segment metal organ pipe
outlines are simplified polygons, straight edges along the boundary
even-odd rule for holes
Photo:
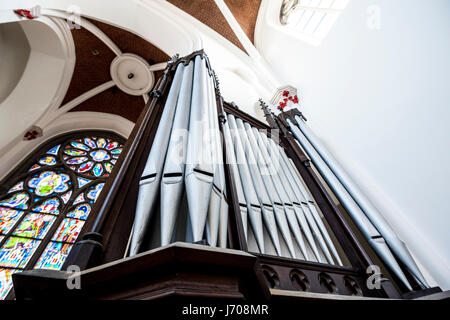
[[[172,85],[170,89],[155,137],[154,141],[139,183],[139,190],[134,223],[130,247],[129,255],[132,256],[138,253],[143,241],[153,210],[158,193],[159,186],[161,179],[162,171],[167,150],[170,134],[181,82],[185,68],[181,63],[177,67]]]
[[[276,173],[271,169],[272,164],[270,158],[258,144],[249,124],[245,123],[245,129],[250,143],[247,145],[253,149],[260,169],[261,176],[265,184],[275,212],[275,217],[280,229],[280,231],[289,249],[293,251],[293,247],[291,233],[289,227],[290,226],[295,239],[302,253],[306,260],[310,259],[304,242],[301,233],[292,205],[284,194],[284,190],[276,179]],[[263,174],[263,170],[268,171]]]
[[[284,208],[287,217],[295,238],[301,250],[303,255],[306,260],[311,260],[307,251],[302,235],[301,229],[305,231],[303,233],[307,238],[308,242],[319,262],[321,262],[314,242],[312,238],[305,235],[310,229],[305,230],[306,225],[302,225],[302,220],[299,227],[299,222],[296,217],[297,215],[296,210],[293,203],[286,192],[285,187],[279,175],[279,167],[269,153],[267,146],[262,140],[262,136],[268,139],[265,134],[261,133],[255,128],[253,128],[253,132],[248,125],[249,132],[255,137],[255,144],[259,146],[263,156],[269,164],[270,176],[274,184],[274,186],[277,191]]]
[[[219,176],[219,182],[221,193],[220,210],[219,215],[218,242],[218,247],[225,248],[227,244],[228,217],[228,204],[226,200],[226,191],[225,170],[223,160],[223,149],[222,140],[218,124],[218,116],[216,102],[213,98],[214,106],[214,116],[216,127],[216,141],[218,162]]]
[[[304,216],[302,209],[296,201],[294,194],[289,181],[284,173],[284,169],[280,160],[273,151],[269,145],[269,141],[274,144],[273,140],[269,138],[265,135],[255,130],[259,138],[260,147],[265,150],[268,158],[271,162],[274,169],[273,177],[276,185],[277,190],[280,190],[280,194],[286,206],[287,212],[291,215],[291,219],[299,222],[305,236],[314,254],[319,262],[324,262],[319,253],[309,226]],[[301,237],[300,230],[297,231],[297,237]],[[327,247],[324,252],[327,256]],[[276,165],[276,163],[280,163],[281,167]],[[308,254],[304,257],[308,260]],[[328,261],[333,264],[333,260],[332,260]]]
[[[219,226],[218,241],[218,246],[222,248],[226,248],[227,244],[227,240],[228,220],[228,213],[229,209],[228,204],[226,200],[226,195],[225,176],[223,164],[220,166],[222,167],[220,172],[221,176],[221,181],[223,181],[223,189],[220,206]],[[223,155],[222,157],[219,159],[223,159]]]
[[[171,240],[177,216],[183,195],[185,164],[187,141],[187,133],[190,111],[190,105],[192,85],[193,67],[194,63],[191,61],[185,70],[182,81],[177,104],[177,108],[173,124],[172,131],[162,177],[161,188],[161,246],[169,244]]]
[[[290,254],[295,258],[295,253],[292,241],[289,235],[289,228],[281,207],[273,207],[273,198],[271,194],[273,192],[261,174],[261,171],[257,164],[255,155],[254,154],[249,141],[241,119],[236,119],[237,129],[236,133],[242,144],[243,145],[249,170],[250,170],[252,179],[261,205],[264,222],[270,237],[278,255],[281,255],[281,249],[278,235],[276,222],[280,223],[280,227],[283,231],[282,233],[288,247]],[[279,217],[281,212],[282,218]],[[278,217],[276,221],[274,217]]]
[[[212,246],[216,246],[218,241],[219,228],[221,212],[223,210],[224,198],[223,194],[224,190],[224,177],[222,155],[222,149],[219,129],[218,124],[218,116],[214,89],[212,81],[208,81],[208,95],[211,114],[210,118],[212,133],[212,139],[211,143],[213,147],[212,154],[213,162],[215,166],[215,170],[208,212],[208,218],[206,228],[208,243]]]
[[[294,190],[296,194],[299,199],[306,217],[320,243],[324,244],[325,240],[332,253],[339,265],[343,265],[341,260],[332,240],[331,239],[319,213],[312,198],[301,181],[296,170],[290,161],[282,148],[278,146],[278,149],[282,159],[286,167],[289,171],[291,177],[293,177],[294,185]]]
[[[242,184],[241,179],[237,165],[237,160],[236,155],[234,150],[234,146],[230,132],[228,121],[223,124],[224,137],[224,141],[226,145],[227,157],[227,161],[230,165],[236,187],[236,191],[242,220],[244,232],[247,241],[247,226],[248,214],[247,203],[248,203],[245,197]]]
[[[266,164],[263,159],[258,148],[253,136],[248,135],[247,127],[247,123],[244,125],[241,119],[237,119],[238,128],[248,155],[249,166],[252,172],[252,176],[254,180],[258,180],[261,188],[265,188],[266,194],[272,206],[273,213],[268,211],[265,220],[271,238],[276,248],[280,248],[277,226],[278,225],[282,236],[285,241],[291,256],[295,258],[296,256],[288,223],[284,209],[275,187],[269,175],[263,173],[263,170],[265,170]],[[281,255],[281,251],[277,251],[278,255]]]
[[[260,202],[264,223],[269,233],[271,239],[276,249],[278,255],[281,255],[281,249],[278,236],[276,223],[274,214],[278,208],[276,209],[272,206],[272,202],[268,193],[271,190],[266,190],[260,171],[257,167],[256,160],[247,137],[242,120],[238,118],[236,121],[237,126],[236,135],[236,139],[239,139],[242,144],[247,162],[248,167],[250,171],[252,180]],[[287,243],[289,250],[292,256],[295,257],[295,252],[293,247],[292,240],[288,237],[289,241]],[[290,232],[287,224],[283,227],[286,228],[286,232]]]
[[[178,215],[183,198],[186,193],[188,216],[186,227],[185,241],[196,242],[202,240],[205,230],[210,246],[227,247],[228,215],[228,206],[225,196],[225,178],[221,140],[218,130],[219,126],[216,97],[213,75],[206,62],[207,58],[202,55],[197,55],[188,62],[184,61],[178,62],[152,146],[147,159],[142,175],[135,218],[129,242],[129,255],[132,256],[147,248],[142,243],[147,234],[160,228],[160,245],[168,245],[173,237],[175,227],[182,217]],[[160,202],[160,226],[149,226],[153,213],[156,209],[158,194]],[[150,247],[155,245],[154,236],[151,241]],[[177,233],[177,237],[183,234]]]
[[[290,127],[292,132],[311,159],[321,174],[352,218],[367,240],[384,261],[404,284],[409,290],[412,290],[411,286],[390,250],[385,240],[350,195],[317,152],[297,126],[293,124],[291,120],[287,118],[287,122]]]
[[[302,210],[306,219],[319,243],[322,250],[330,263],[334,263],[329,251],[330,249],[335,260],[339,265],[343,265],[338,253],[315,207],[311,210],[313,202],[311,198],[309,205],[303,193],[299,190],[304,190],[305,193],[309,195],[302,184],[303,189],[299,189],[296,179],[300,179],[299,178],[283,149],[279,146],[277,146],[271,140],[271,146],[273,154],[278,156],[282,164],[282,170],[289,181],[295,195],[298,204]],[[318,220],[313,217],[316,213]]]
[[[264,203],[260,201],[262,195],[254,184],[251,176],[242,144],[238,134],[236,122],[234,116],[230,114],[227,116],[230,130],[233,135],[232,137],[234,144],[237,163],[245,197],[247,200],[248,215],[250,220],[260,252],[265,253],[262,219],[261,215],[265,204],[268,204],[268,200]]]
[[[409,252],[404,242],[398,236],[378,210],[372,204],[368,198],[363,194],[324,146],[320,143],[318,139],[299,116],[295,116],[296,122],[300,130],[308,141],[317,152],[336,177],[355,201],[384,238],[394,253],[402,262],[419,284],[427,288],[429,287],[413,258]]]
[[[188,199],[189,216],[192,226],[193,238],[194,242],[200,241],[203,237],[203,233],[206,222],[208,209],[215,169],[212,159],[211,136],[211,131],[209,118],[210,114],[208,103],[207,93],[208,87],[207,82],[212,80],[208,75],[205,60],[198,56],[195,58],[194,75],[192,93],[190,122],[189,126],[190,132],[188,142],[186,161],[186,175],[185,179],[187,199]]]

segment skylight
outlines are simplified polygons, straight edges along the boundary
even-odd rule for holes
[[[285,0],[283,3],[280,14],[280,22],[288,28],[295,32],[297,37],[313,45],[319,45],[329,32],[342,11],[347,5],[350,0]]]

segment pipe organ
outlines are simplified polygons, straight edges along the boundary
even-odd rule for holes
[[[286,113],[276,116],[261,102],[268,125],[250,116],[231,103],[224,102],[220,92],[218,80],[205,53],[201,50],[184,57],[174,56],[156,85],[119,159],[67,259],[61,271],[30,270],[12,275],[16,299],[33,299],[68,297],[82,299],[159,299],[185,296],[214,299],[232,298],[238,300],[262,299],[281,302],[296,299],[329,299],[334,295],[380,298],[405,298],[423,295],[439,289],[429,288],[393,233],[376,215],[365,207],[355,193],[320,147],[299,116]],[[71,276],[67,269],[74,265],[81,267],[82,290],[69,291],[62,284]],[[367,270],[374,264],[382,269],[384,280],[372,289],[367,286]]]
[[[218,132],[217,108],[215,104],[214,75],[207,70],[205,59],[198,56],[186,65],[178,63],[150,152],[147,159],[139,184],[138,198],[128,255],[132,256],[155,247],[167,245],[177,239],[182,241],[195,242],[201,241],[205,235],[210,246],[226,247],[227,237],[226,229],[228,213],[224,190],[225,185],[221,141]],[[153,213],[158,211],[159,219],[152,219]],[[159,232],[160,236],[156,241],[151,235]],[[178,237],[173,231],[177,228]],[[183,212],[186,217],[182,217]],[[154,223],[159,220],[159,224]]]

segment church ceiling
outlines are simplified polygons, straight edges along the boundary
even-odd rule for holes
[[[116,55],[101,40],[84,28],[71,30],[74,41],[76,53],[76,63],[72,79],[69,88],[61,105],[63,105],[84,93],[106,82],[111,80],[110,65]],[[104,112],[119,115],[135,123],[144,105],[143,97],[128,95],[115,86],[98,94],[75,107],[69,112],[86,111]],[[151,65],[169,60],[169,56],[153,45],[135,34],[108,24],[91,19],[87,19],[102,31],[125,53],[133,53],[145,59]],[[223,15],[213,0],[201,0],[191,1],[169,0],[169,2],[191,15],[220,34],[242,50],[245,51]],[[225,0],[227,5],[249,38],[253,43],[256,21],[259,7],[261,0],[240,1],[232,0]],[[155,78],[158,78],[162,71],[155,71]]]
[[[85,92],[111,80],[110,69],[111,62],[115,58],[115,54],[99,39],[83,28],[71,30],[75,42],[76,58],[76,62],[72,80],[62,105],[72,100]],[[125,93],[116,87],[113,87],[87,100],[71,110],[71,112],[86,111],[104,112],[119,115],[131,121],[135,122],[144,106],[144,99],[140,96],[132,96]],[[136,35],[132,33],[108,24],[97,21],[91,19],[90,21],[103,31],[124,53],[133,53],[143,58],[148,61],[150,65],[167,61],[170,57],[153,45]],[[155,72],[155,78],[158,78],[161,72]]]

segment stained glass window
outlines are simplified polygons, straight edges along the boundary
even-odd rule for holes
[[[12,286],[12,274],[26,269],[47,269],[60,270],[63,265],[92,210],[93,205],[99,196],[123,149],[122,139],[109,134],[96,133],[95,135],[80,134],[61,137],[41,148],[31,156],[9,177],[2,184],[8,191],[0,196],[0,300],[7,298]]]

